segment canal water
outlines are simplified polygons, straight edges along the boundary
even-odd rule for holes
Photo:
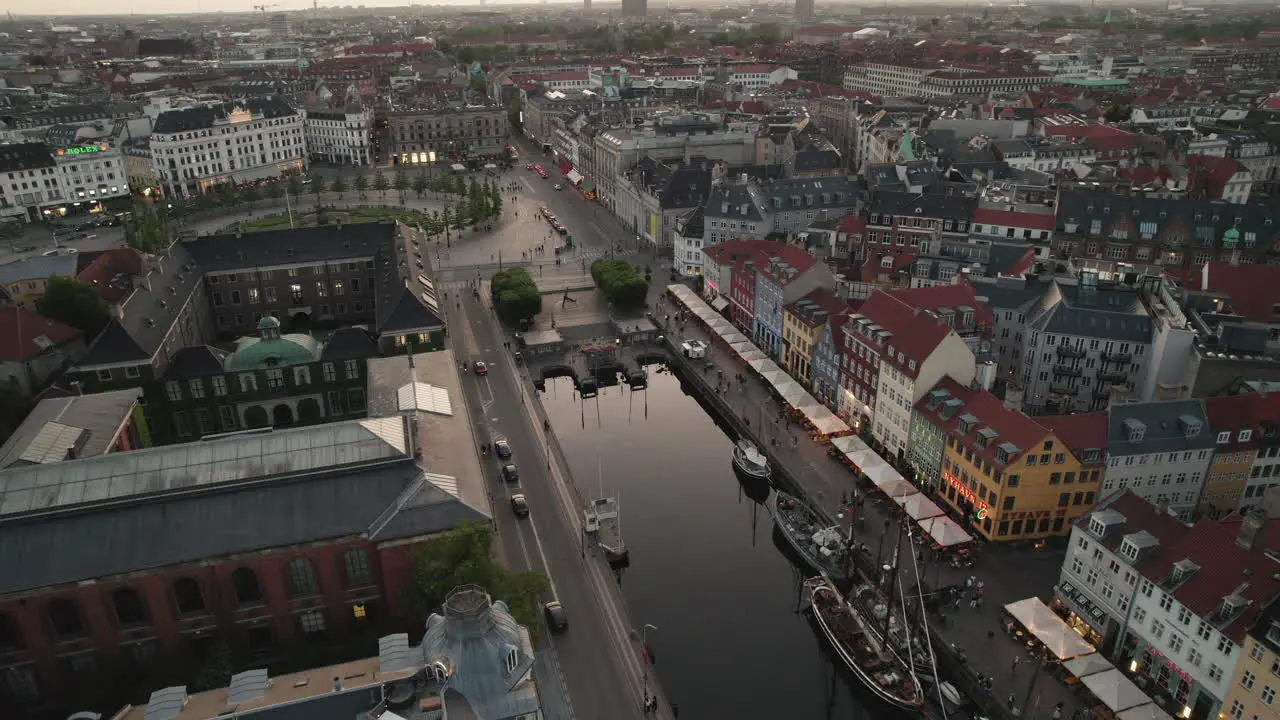
[[[634,626],[653,625],[647,636],[656,661],[652,667],[672,701],[680,705],[681,718],[788,719],[869,718],[807,618],[796,613],[800,574],[780,549],[785,541],[775,536],[768,511],[745,494],[731,465],[732,441],[694,397],[685,393],[677,376],[651,365],[649,388],[635,391],[619,386],[602,388],[599,397],[580,399],[567,378],[548,380],[542,400],[575,479],[585,495],[596,496],[601,491],[620,500],[622,534],[630,550],[630,565],[621,581]]]

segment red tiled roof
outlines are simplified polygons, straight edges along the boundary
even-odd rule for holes
[[[987,303],[979,302],[974,287],[967,283],[952,284],[908,289],[890,290],[889,294],[912,306],[920,307],[935,313],[944,307],[956,311],[961,305],[974,309],[974,328],[991,328],[994,324],[994,314]],[[960,320],[958,311],[955,320]]]
[[[921,366],[951,331],[931,314],[910,305],[880,290],[875,290],[858,312],[891,334],[882,353],[882,362],[887,362],[914,380]],[[897,359],[900,353],[903,360]]]
[[[1229,431],[1230,437],[1228,443],[1220,443],[1217,447],[1232,450],[1238,450],[1257,447],[1261,434],[1260,421],[1265,420],[1280,422],[1280,394],[1271,394],[1245,393],[1238,395],[1204,397],[1204,403],[1208,423],[1214,434]],[[1252,431],[1249,439],[1244,441],[1239,440],[1239,430],[1248,429]]]
[[[704,248],[703,253],[713,261],[720,264],[734,261],[740,257],[751,256],[758,252],[769,250],[783,244],[776,241],[748,239],[732,239]]]
[[[1055,223],[1055,217],[1053,213],[1036,213],[988,208],[979,208],[974,211],[973,223],[979,224],[1042,230],[1053,230]]]
[[[21,362],[35,357],[46,351],[48,347],[60,345],[81,335],[80,331],[32,312],[16,307],[0,307],[0,358],[10,361]],[[44,346],[36,340],[42,337],[47,338],[49,345]]]
[[[1233,158],[1202,155],[1188,155],[1186,161],[1188,172],[1188,186],[1191,191],[1203,190],[1209,199],[1221,199],[1225,186],[1236,173],[1245,169],[1243,165]]]
[[[1105,410],[1088,413],[1080,413],[1069,415],[1043,416],[1032,418],[1038,423],[1051,432],[1069,448],[1079,461],[1084,464],[1083,450],[1095,449],[1099,450],[1097,461],[1088,465],[1090,467],[1101,467],[1104,463],[1107,444],[1108,414]]]
[[[89,263],[78,272],[76,280],[91,285],[106,302],[115,303],[127,297],[133,290],[132,278],[143,273],[143,263],[141,255],[133,249],[113,249],[105,251],[90,259]]]
[[[840,219],[836,232],[845,233],[863,233],[866,229],[866,218],[861,215],[848,215]]]
[[[936,384],[916,405],[916,410],[933,423],[953,435],[968,448],[988,462],[1001,466],[1011,464],[1026,451],[1036,451],[1048,433],[1046,428],[1017,410],[1005,407],[1003,401],[987,391],[963,386],[948,376]],[[963,407],[946,419],[940,415],[946,399],[955,398],[963,401]],[[978,430],[989,427],[998,434],[983,448],[977,447]],[[996,448],[1005,443],[1011,443],[1018,449],[1018,453],[1010,453],[1003,463],[996,460]],[[956,419],[965,414],[973,415],[977,420],[966,434],[960,432]],[[932,409],[928,408],[933,390],[946,390],[950,395]]]
[[[1280,266],[1255,264],[1234,266],[1229,263],[1215,261],[1206,264],[1201,275],[1201,289],[1226,294],[1234,311],[1252,321],[1270,324],[1280,322],[1280,318],[1274,313],[1273,308],[1277,301],[1275,288],[1280,286]]]
[[[1187,559],[1199,567],[1169,593],[1182,605],[1200,617],[1209,619],[1221,607],[1224,597],[1237,592],[1248,602],[1244,612],[1236,615],[1224,624],[1214,623],[1221,633],[1239,643],[1262,609],[1280,594],[1280,575],[1277,571],[1277,563],[1261,550],[1249,550],[1236,544],[1239,522],[1222,523],[1206,519],[1198,522],[1171,544],[1164,544],[1148,559],[1140,563],[1139,571],[1152,583],[1159,583],[1170,577],[1174,564]],[[1274,519],[1268,523],[1265,536],[1270,537],[1271,526],[1280,522]]]
[[[767,258],[763,265],[759,266],[760,273],[779,285],[785,286],[797,279],[817,263],[817,258],[799,247],[784,243],[774,242],[772,247],[765,249]],[[793,268],[796,273],[789,273],[781,272],[786,268]]]
[[[1261,105],[1262,109],[1269,110],[1280,110],[1280,96],[1273,96],[1267,98]]]

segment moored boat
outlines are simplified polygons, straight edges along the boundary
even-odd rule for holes
[[[733,465],[741,473],[751,479],[757,480],[768,481],[771,475],[771,467],[767,457],[749,440],[744,439],[737,441],[733,451]]]
[[[832,579],[844,579],[849,570],[847,540],[839,527],[831,525],[803,500],[779,490],[775,494],[768,506],[776,524],[783,536],[805,562],[813,569]]]
[[[910,664],[884,642],[874,628],[874,620],[864,616],[860,609],[845,601],[844,597],[824,578],[814,578],[806,583],[809,602],[818,627],[846,667],[875,697],[888,706],[902,711],[919,712],[924,704],[924,691]]]

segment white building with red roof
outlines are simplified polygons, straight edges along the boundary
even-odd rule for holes
[[[875,291],[845,325],[856,327],[859,351],[873,355],[876,369],[872,435],[890,451],[905,457],[913,407],[918,400],[945,375],[963,384],[971,382],[976,374],[976,362],[972,351],[954,330],[931,313],[910,305],[881,291]]]

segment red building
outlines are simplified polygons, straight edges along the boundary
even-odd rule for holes
[[[754,311],[757,269],[768,264],[767,256],[762,252],[758,251],[752,255],[744,257],[736,262],[731,272],[730,313],[730,319],[744,334],[751,335],[755,320]]]
[[[216,644],[225,643],[240,656],[265,663],[291,647],[317,640],[329,645],[384,629],[410,579],[410,554],[423,539],[468,519],[488,519],[434,482],[414,463],[403,419],[395,418],[343,422],[107,455],[70,462],[10,468],[0,475],[0,545],[6,549],[0,584],[0,718],[106,702],[102,688],[161,687],[175,676],[191,677]],[[49,493],[23,493],[20,488],[46,486]]]

